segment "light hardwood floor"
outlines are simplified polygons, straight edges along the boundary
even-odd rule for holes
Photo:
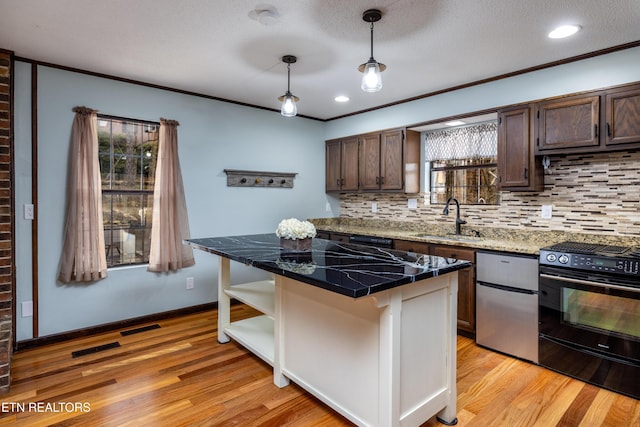
[[[14,355],[12,366],[12,386],[9,394],[0,395],[0,425],[33,426],[291,426],[350,426],[349,422],[294,384],[280,389],[272,384],[272,368],[233,342],[222,345],[216,342],[216,310],[155,322],[161,327],[125,336],[118,331],[19,352]],[[640,401],[598,388],[525,362],[478,347],[468,338],[458,337],[458,370],[457,374],[459,426],[613,426],[617,427],[640,426]],[[73,352],[115,342],[121,346],[73,358]],[[231,318],[236,319],[253,315],[254,311],[243,305],[233,305]],[[443,426],[434,419],[426,421],[425,426]]]

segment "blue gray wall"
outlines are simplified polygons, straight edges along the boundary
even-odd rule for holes
[[[439,95],[325,123],[301,118],[286,119],[276,113],[45,67],[38,67],[38,201],[39,225],[38,235],[39,335],[43,336],[217,300],[216,280],[217,268],[215,256],[196,251],[196,265],[178,273],[162,275],[147,272],[144,266],[111,269],[107,279],[88,285],[67,286],[55,281],[62,240],[68,148],[74,105],[84,105],[107,114],[156,121],[161,117],[178,120],[180,153],[192,237],[272,232],[281,218],[294,216],[301,218],[339,215],[339,199],[324,194],[324,140],[353,134],[420,123],[445,117],[548,97],[632,82],[640,81],[640,48],[634,48]],[[32,317],[21,317],[21,302],[31,300],[31,222],[22,218],[22,204],[31,202],[31,143],[30,64],[17,62],[15,74],[15,113],[16,175],[17,341],[32,338]],[[294,189],[251,189],[226,187],[225,168],[297,172]],[[262,275],[251,268],[235,265],[233,280],[237,282]],[[195,290],[185,291],[185,277],[195,277]],[[328,201],[333,212],[325,211]]]
[[[331,216],[325,209],[327,200],[324,191],[324,123],[301,118],[284,118],[277,112],[267,111],[41,66],[37,70],[38,152],[38,200],[33,201],[38,207],[38,263],[39,337],[217,300],[217,258],[211,254],[195,251],[196,265],[173,274],[147,273],[145,265],[110,269],[108,278],[91,284],[66,285],[56,281],[64,224],[69,143],[74,106],[84,105],[106,114],[156,121],[161,117],[178,120],[179,150],[192,237],[273,232],[282,218],[295,217],[301,218]],[[21,317],[21,301],[32,301],[31,282],[31,221],[23,220],[22,205],[31,202],[31,65],[17,62],[15,79],[16,212],[17,292],[17,341],[32,338],[32,317]],[[292,189],[241,188],[227,187],[224,168],[298,173]],[[263,274],[246,266],[236,266],[231,279],[238,282]],[[195,277],[195,290],[185,290],[185,277]]]

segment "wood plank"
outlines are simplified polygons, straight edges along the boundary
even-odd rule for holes
[[[54,424],[68,426],[187,426],[237,425],[258,426],[351,426],[350,422],[293,383],[281,389],[274,385],[270,366],[234,342],[223,344],[217,342],[217,314],[214,310],[155,322],[162,327],[123,337],[116,331],[20,351],[15,354],[12,365],[13,384],[9,393],[0,396],[0,425],[48,426]],[[458,426],[625,426],[640,425],[640,401],[590,385],[529,363],[478,346],[470,339],[459,335],[457,343]],[[53,403],[90,404],[90,411],[37,412],[28,410],[28,403]],[[77,358],[70,357],[73,351],[114,341],[120,341],[121,347]],[[233,320],[256,316],[261,313],[240,304],[230,307]],[[434,418],[425,422],[422,426],[443,426]],[[25,412],[16,407],[11,411],[11,405],[25,405]]]

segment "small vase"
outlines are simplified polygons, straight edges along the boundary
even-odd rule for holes
[[[288,251],[310,251],[312,247],[312,238],[298,239],[290,239],[280,238],[280,245],[283,250]]]

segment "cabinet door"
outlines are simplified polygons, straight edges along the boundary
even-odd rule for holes
[[[341,141],[338,140],[326,141],[325,160],[326,158],[325,179],[325,188],[326,192],[335,191],[339,191],[341,188]]]
[[[509,110],[499,112],[498,149],[498,170],[500,181],[500,187],[528,187],[531,171],[529,170],[530,152],[531,121],[530,119],[531,109],[528,107]]]
[[[359,177],[360,175],[359,184],[361,190],[380,190],[380,136],[379,132],[374,134],[368,134],[360,136],[359,141],[359,153],[360,157],[359,168]]]
[[[341,191],[358,191],[358,173],[359,169],[358,164],[359,159],[358,155],[359,145],[358,139],[356,136],[342,140],[342,151],[341,156],[342,160],[341,165]]]
[[[330,235],[330,240],[335,241],[337,241],[343,243],[349,243],[349,235],[341,233],[337,233],[331,232]]]
[[[393,247],[394,245],[394,249],[406,252],[410,252],[420,254],[430,254],[430,244],[425,242],[410,241],[404,240],[394,240]]]
[[[556,100],[541,102],[538,106],[538,138],[537,153],[553,152],[555,150],[570,148],[597,147],[599,143],[599,130],[598,126],[600,98],[598,94],[589,96],[577,96]]]
[[[475,315],[476,311],[475,300],[475,265],[464,269],[458,270],[458,303],[457,326],[460,329],[468,332],[475,333]],[[475,250],[453,246],[435,245],[432,249],[434,255],[449,258],[465,260],[475,263]]]
[[[473,333],[475,333],[475,315],[476,311],[475,302],[475,280],[474,267],[469,267],[458,271],[458,303],[457,326],[460,329]]]
[[[606,126],[603,130],[605,137],[605,145],[611,145],[633,143],[640,142],[640,85],[623,90],[610,92],[605,96]]]
[[[401,129],[391,131],[383,132],[381,136],[380,153],[380,189],[385,190],[402,190],[404,187],[403,183],[404,173],[403,149],[404,133]]]

